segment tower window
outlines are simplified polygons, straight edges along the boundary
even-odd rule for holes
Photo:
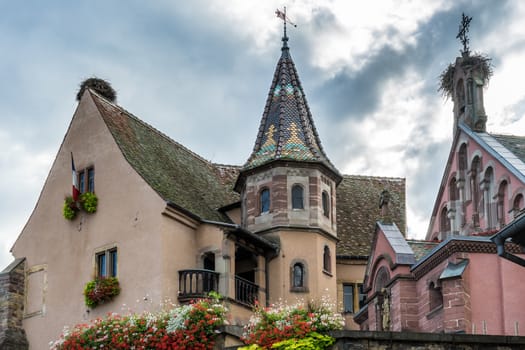
[[[330,250],[328,246],[326,246],[324,247],[323,258],[323,270],[326,272],[330,273],[331,271],[331,255]]]
[[[292,208],[295,209],[304,209],[304,191],[302,186],[297,184],[292,187]]]
[[[268,188],[264,188],[260,193],[260,211],[261,213],[265,213],[269,212],[270,208],[270,192]]]
[[[327,217],[329,217],[330,213],[329,198],[328,192],[324,191],[322,193],[322,201],[323,215]]]
[[[295,263],[293,269],[293,287],[304,287],[304,268],[302,264],[300,263]]]

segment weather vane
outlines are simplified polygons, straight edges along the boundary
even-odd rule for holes
[[[459,27],[459,31],[456,37],[462,43],[463,47],[462,53],[468,55],[470,51],[469,50],[469,41],[468,34],[470,23],[472,19],[472,17],[466,16],[463,12],[462,14],[462,18],[461,23]]]
[[[284,28],[284,32],[283,41],[287,41],[286,28],[286,23],[288,23],[293,26],[296,27],[297,27],[297,25],[290,21],[286,14],[286,5],[283,10],[283,11],[276,9],[275,13],[277,16],[279,18],[283,20]]]

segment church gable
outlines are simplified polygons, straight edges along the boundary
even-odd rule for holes
[[[451,235],[491,234],[511,222],[523,207],[523,203],[525,176],[525,164],[522,159],[523,155],[523,138],[515,136],[493,135],[483,132],[475,132],[469,129],[466,125],[460,124],[442,181],[442,185],[435,204],[427,236],[429,240],[437,239],[442,240]]]

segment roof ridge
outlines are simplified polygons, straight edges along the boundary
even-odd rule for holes
[[[88,89],[90,93],[95,95],[103,102],[109,105],[118,109],[123,113],[124,113],[129,117],[134,119],[155,133],[192,155],[196,158],[205,163],[209,165],[213,165],[213,163],[186,147],[169,136],[160,131],[156,128],[150,124],[144,121],[132,113],[128,111],[124,108],[108,100],[91,89]]]
[[[383,179],[402,180],[406,180],[406,178],[404,177],[390,177],[386,176],[368,175],[360,175],[346,174],[342,174],[343,177],[348,178],[354,178],[373,179]]]

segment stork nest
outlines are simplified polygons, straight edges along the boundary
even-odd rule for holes
[[[88,88],[94,91],[98,94],[110,101],[115,103],[116,97],[116,92],[112,87],[110,83],[100,78],[93,77],[85,80],[80,84],[79,90],[76,96],[76,100],[79,101],[87,88]]]
[[[464,67],[470,66],[472,70],[477,70],[481,73],[481,77],[486,85],[493,74],[492,59],[487,56],[486,54],[476,53],[471,56],[464,57],[461,62],[461,66]],[[452,97],[454,90],[454,75],[456,66],[450,63],[447,68],[439,75],[439,85],[438,90],[446,99]]]

